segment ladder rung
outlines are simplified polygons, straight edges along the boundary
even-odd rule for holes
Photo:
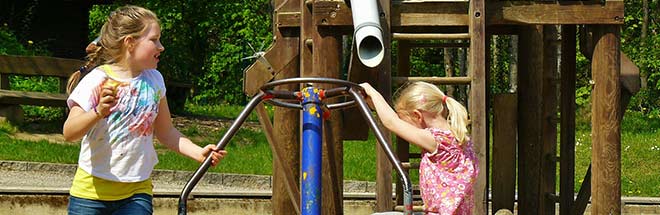
[[[401,164],[404,169],[419,169],[420,165],[419,163],[402,162]]]
[[[415,205],[413,207],[413,212],[423,212],[423,206]],[[400,212],[404,211],[404,206],[402,205],[398,205],[396,206],[395,206],[394,210],[397,211],[402,211]]]
[[[470,39],[470,37],[469,33],[415,33],[393,33],[392,39],[397,40],[453,40]]]
[[[470,0],[394,0],[393,3],[420,3],[437,2],[467,2]]]
[[[418,48],[467,48],[471,45],[468,43],[411,43],[410,42],[409,47]]]
[[[435,84],[461,85],[468,85],[472,82],[470,77],[392,77],[392,81],[396,84],[400,85],[409,81],[423,81]]]

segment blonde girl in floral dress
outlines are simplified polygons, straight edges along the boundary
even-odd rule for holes
[[[420,185],[425,214],[457,215],[472,214],[473,203],[473,186],[478,173],[478,162],[470,140],[467,133],[468,116],[465,107],[452,98],[445,95],[437,86],[424,82],[414,82],[396,92],[395,109],[394,111],[378,92],[367,83],[361,84],[375,109],[384,126],[405,140],[420,147],[423,151],[420,166]]]

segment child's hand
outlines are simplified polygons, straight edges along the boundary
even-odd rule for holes
[[[367,82],[365,82],[358,85],[361,86],[364,90],[364,91],[367,95],[368,96],[372,95],[374,91],[375,92],[378,92]]]
[[[96,112],[99,116],[106,117],[110,114],[110,109],[116,105],[117,104],[116,97],[116,86],[113,86],[104,84],[101,90],[98,105],[94,108]]]
[[[377,93],[378,93],[370,84],[365,82],[359,85],[363,88],[366,95],[365,94],[365,99],[370,109],[375,110],[373,102],[371,98],[374,92]]]
[[[201,160],[202,161],[206,159],[210,154],[212,158],[212,160],[211,164],[215,167],[224,157],[227,153],[225,150],[217,150],[217,149],[216,145],[213,145],[211,144],[206,146],[202,149],[202,153],[203,157]]]

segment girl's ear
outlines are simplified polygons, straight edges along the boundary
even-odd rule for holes
[[[127,51],[132,52],[134,48],[135,38],[132,37],[132,36],[128,36],[124,38],[123,42],[124,48],[125,46]]]
[[[421,111],[417,110],[413,110],[412,112],[413,120],[415,120],[415,122],[419,123],[423,122],[423,116]]]

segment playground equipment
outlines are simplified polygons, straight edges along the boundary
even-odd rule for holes
[[[382,30],[379,17],[377,1],[375,0],[351,0],[351,8],[353,16],[354,34],[357,49],[357,53],[360,60],[365,66],[372,67],[376,67],[381,63],[385,53],[383,43]]]
[[[373,130],[380,145],[387,155],[388,160],[392,163],[404,187],[404,214],[408,215],[412,214],[412,184],[401,163],[390,148],[388,139],[378,127],[363,96],[362,89],[359,85],[343,80],[324,78],[292,78],[270,82],[262,86],[260,90],[249,102],[217,144],[218,149],[224,149],[234,135],[250,113],[263,101],[276,106],[303,110],[302,129],[302,138],[303,142],[301,146],[302,155],[301,162],[301,201],[299,205],[299,214],[306,215],[321,215],[321,155],[323,127],[323,120],[330,114],[330,110],[357,106],[368,123],[369,127]],[[202,164],[184,187],[179,199],[178,214],[183,215],[187,214],[187,200],[193,188],[207,171],[211,164],[210,156]],[[274,87],[285,84],[306,84],[302,90],[294,92],[273,90]],[[334,104],[324,104],[323,100],[340,96],[349,97],[353,100]],[[326,90],[315,87],[312,83],[322,83],[340,85],[339,87]]]
[[[475,214],[486,214],[491,200],[493,210],[506,209],[513,210],[516,202],[519,214],[555,214],[555,204],[560,203],[560,214],[582,214],[590,201],[593,214],[621,214],[620,123],[627,103],[638,87],[639,75],[633,66],[625,66],[620,48],[620,27],[624,22],[624,0],[554,1],[418,0],[376,0],[385,55],[375,68],[362,61],[358,46],[354,45],[346,79],[355,83],[370,82],[376,87],[386,100],[391,99],[391,87],[408,81],[425,81],[440,85],[469,88],[467,103],[471,124],[470,135],[479,160],[480,171],[475,184]],[[252,96],[258,87],[250,87],[249,83],[258,86],[270,80],[297,77],[341,77],[343,35],[354,34],[354,44],[358,43],[356,30],[363,19],[354,19],[369,11],[356,8],[356,1],[342,0],[273,0],[273,45],[262,55],[271,65],[257,61],[246,70],[244,90]],[[575,111],[576,57],[578,51],[591,60],[594,84],[592,94],[592,124],[600,126],[593,128],[592,175],[585,177],[577,198],[575,198]],[[517,67],[521,72],[517,73],[517,91],[501,101],[498,95],[489,95],[490,39],[496,35],[513,35],[519,39]],[[411,50],[420,48],[443,48],[443,53],[453,48],[466,54],[468,68],[459,75],[447,72],[418,77],[411,70]],[[392,169],[383,152],[378,152],[377,171],[376,212],[402,209],[401,187],[397,185],[396,203],[392,201],[392,180],[389,173]],[[360,114],[345,108],[342,112],[344,119],[327,120],[341,127],[333,139],[338,141],[364,138],[367,128],[352,120]],[[287,115],[288,120],[275,121],[278,138],[286,141],[283,148],[290,148],[297,145],[290,128],[299,122],[289,113],[275,111],[275,115]],[[420,158],[420,153],[410,153],[407,142],[397,142],[397,155],[407,172],[419,168],[414,161]],[[273,214],[287,214],[290,210],[283,188],[276,188],[273,197]],[[493,116],[492,143],[489,138],[491,112]],[[490,186],[488,178],[491,174],[495,186]],[[490,97],[499,102],[489,106]],[[338,214],[337,210],[327,210],[331,214]],[[331,198],[340,198],[341,191]],[[281,180],[283,174],[272,176]],[[558,144],[562,152],[557,155]],[[290,163],[289,169],[297,167]],[[288,156],[297,157],[293,152]],[[399,68],[393,68],[392,62]]]

